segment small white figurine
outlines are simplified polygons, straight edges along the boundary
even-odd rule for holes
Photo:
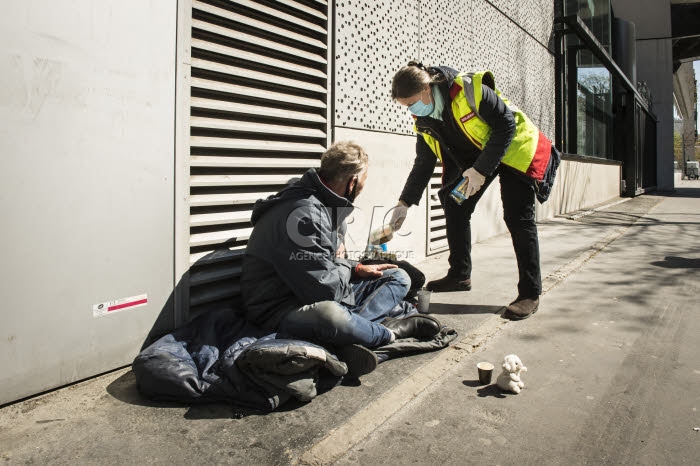
[[[497,378],[496,383],[502,390],[511,391],[516,394],[520,393],[521,389],[525,387],[520,377],[521,372],[526,372],[527,368],[523,364],[518,356],[514,354],[504,356],[503,371]]]

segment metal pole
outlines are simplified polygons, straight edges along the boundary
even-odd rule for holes
[[[565,74],[563,47],[564,38],[564,34],[562,30],[557,30],[555,40],[555,145],[558,150],[564,153],[564,140],[565,136],[564,117],[564,72]]]
[[[567,135],[567,152],[574,154],[578,153],[578,122],[577,117],[578,91],[577,68],[578,46],[571,46],[567,48],[567,104]]]

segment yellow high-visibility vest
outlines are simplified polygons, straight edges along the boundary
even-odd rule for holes
[[[450,89],[450,94],[452,101],[452,112],[458,127],[462,130],[467,139],[473,143],[477,148],[482,149],[488,141],[491,135],[491,127],[483,121],[478,113],[478,109],[482,98],[482,82],[491,87],[510,109],[514,116],[516,124],[515,134],[501,162],[539,181],[543,179],[551,153],[551,142],[529,119],[522,111],[508,101],[495,87],[495,79],[493,73],[488,70],[475,73],[460,73],[455,79]],[[418,126],[414,125],[414,131],[422,136],[435,155],[442,161],[442,154],[439,141],[428,133],[419,132]]]

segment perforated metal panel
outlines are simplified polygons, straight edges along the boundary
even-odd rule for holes
[[[421,3],[421,33],[420,50],[421,60],[426,64],[444,64],[460,70],[469,71],[488,69],[494,72],[498,89],[527,114],[534,123],[550,138],[554,138],[554,58],[547,46],[553,23],[553,1],[529,0],[523,3],[506,0],[490,2],[483,0],[462,0],[454,3],[448,0],[425,1]]]
[[[517,1],[509,0],[489,0],[490,3],[521,28],[531,35],[533,39],[537,41],[545,47],[549,44],[550,37],[553,31],[554,9],[555,0],[521,0]]]
[[[242,256],[252,229],[250,218],[254,202],[278,191],[291,180],[300,177],[308,168],[318,166],[320,157],[328,143],[328,3],[320,0],[214,0],[196,1],[192,1],[191,77],[191,106],[189,151],[190,197],[190,238],[189,309],[191,313],[229,304],[238,293]]]
[[[419,0],[391,0],[387,1],[345,0],[336,4],[337,16],[335,64],[336,81],[335,92],[335,125],[344,127],[411,134],[412,119],[405,109],[391,100],[391,79],[398,68],[419,55]]]
[[[421,16],[420,56],[423,63],[429,65],[444,64],[460,70],[471,71],[488,69],[494,72],[498,89],[535,122],[549,138],[554,138],[554,62],[552,53],[547,49],[547,40],[553,24],[553,2],[534,0],[525,1],[524,6],[512,1],[492,2],[481,0],[463,0],[456,2],[445,0],[430,1],[422,0],[420,4]],[[435,197],[430,196],[428,207],[428,218],[429,224],[427,254],[444,251],[447,247],[444,213]],[[431,194],[439,188],[440,176],[437,172],[433,177],[429,189]]]
[[[497,86],[514,104],[521,108],[548,137],[554,138],[554,59],[548,45],[553,26],[554,4],[551,0],[413,0],[391,1],[348,0],[337,3],[336,86],[335,116],[337,125],[369,130],[412,134],[412,120],[406,111],[390,99],[390,83],[395,71],[412,59],[418,59],[427,65],[446,65],[461,70],[470,71],[489,69],[495,73]],[[445,250],[447,246],[443,213],[436,196],[441,174],[438,168],[428,189],[427,217],[428,221],[428,254]]]

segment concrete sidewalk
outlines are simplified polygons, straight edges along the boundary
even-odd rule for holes
[[[304,405],[290,403],[272,414],[242,416],[228,405],[185,406],[145,401],[135,389],[133,373],[126,369],[0,409],[0,457],[8,464],[122,464],[126,463],[181,464],[396,464],[474,464],[487,462],[499,464],[672,464],[695,463],[700,456],[700,414],[700,365],[696,356],[700,352],[698,310],[700,262],[700,182],[684,182],[673,196],[642,196],[572,220],[561,218],[539,224],[545,294],[538,314],[523,322],[501,320],[501,308],[515,297],[517,273],[509,236],[500,236],[474,246],[473,292],[433,295],[432,313],[460,332],[459,343],[443,351],[388,361],[366,376],[359,386],[339,386]],[[527,387],[520,395],[502,394],[495,386],[478,386],[475,363],[485,359],[499,366],[504,354],[517,353],[530,370],[523,376]],[[419,265],[430,279],[440,277],[446,268],[445,255],[431,258]]]

